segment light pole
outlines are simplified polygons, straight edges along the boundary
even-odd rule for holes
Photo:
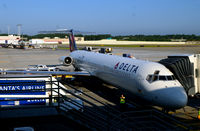
[[[8,25],[7,29],[8,27],[8,36],[10,33],[10,26]]]
[[[17,24],[18,30],[18,36],[22,35],[21,34],[21,28],[22,24]]]

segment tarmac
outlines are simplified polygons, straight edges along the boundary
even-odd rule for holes
[[[54,64],[52,65],[59,64],[58,60],[60,56],[68,56],[69,54],[69,50],[62,50],[56,49],[58,50],[46,49],[30,49],[24,50],[20,49],[0,48],[0,68],[27,68],[29,64],[30,65],[45,64],[47,65]],[[139,59],[147,60],[152,61],[158,61],[162,59],[167,57],[168,55],[177,54],[195,54],[200,53],[200,46],[195,46],[193,47],[151,47],[129,48],[113,48],[113,54],[120,55],[124,53],[128,53]],[[177,119],[183,122],[192,126],[199,127],[200,130],[200,123],[197,119],[197,107],[200,107],[200,99],[195,99],[191,98],[193,99],[189,99],[188,105],[184,108],[185,110],[181,109],[176,111],[177,112],[168,112],[171,114],[177,117]],[[118,98],[116,98],[115,102],[105,96],[105,94],[99,90],[95,93],[94,89],[88,88],[80,87],[83,91],[104,103],[115,106],[117,105],[116,102]],[[159,110],[162,110],[158,107],[153,107]],[[115,87],[110,87],[111,89]],[[100,106],[102,105],[97,105]]]
[[[27,49],[25,50],[21,49],[1,48],[0,49],[0,68],[25,68],[29,65],[46,64],[46,65],[53,64],[59,64],[58,58],[59,60],[60,56],[68,56],[70,52],[67,50],[55,49],[57,50],[47,49]],[[153,61],[157,61],[167,57],[168,55],[177,54],[189,54],[200,53],[200,46],[195,46],[191,47],[146,47],[124,48],[114,47],[113,50],[113,54],[118,55],[123,55],[121,54],[126,53],[130,54],[138,59]]]

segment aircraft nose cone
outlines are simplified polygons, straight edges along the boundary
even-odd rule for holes
[[[183,108],[185,106],[186,106],[188,99],[186,92],[185,93],[184,89],[180,88],[181,89],[176,89],[174,90],[175,92],[171,94],[170,98],[171,100],[171,107],[176,109]]]
[[[160,90],[159,93],[158,100],[161,105],[162,106],[166,108],[172,109],[176,109],[183,108],[185,106],[186,106],[188,99],[187,95],[185,91],[182,87],[173,87],[169,88],[165,88],[164,90]]]

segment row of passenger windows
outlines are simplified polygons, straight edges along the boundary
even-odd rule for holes
[[[168,75],[168,76],[153,74],[155,75],[148,75],[146,79],[148,82],[153,82],[159,80],[166,81],[175,80],[175,77],[172,75]]]

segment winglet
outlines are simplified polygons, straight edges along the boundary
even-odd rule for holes
[[[73,30],[68,31],[70,32],[69,37],[69,42],[70,52],[74,52],[72,51],[77,50],[76,44],[73,33]]]

